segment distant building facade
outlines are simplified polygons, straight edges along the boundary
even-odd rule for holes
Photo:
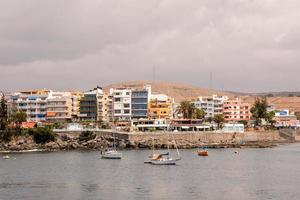
[[[236,123],[227,123],[223,124],[223,126],[222,131],[226,133],[235,133],[235,132],[239,133],[243,133],[245,131],[245,127],[244,124]]]
[[[112,113],[114,120],[119,121],[130,121],[131,119],[131,96],[132,90],[129,88],[116,88],[118,89],[111,88],[110,90],[110,94],[113,98],[112,105]]]
[[[133,89],[131,95],[131,107],[132,111],[131,112],[132,115],[131,116],[132,119],[147,118],[148,116],[148,104],[151,94],[151,88],[150,86],[146,86],[142,89]]]
[[[251,106],[249,103],[243,102],[240,98],[236,98],[234,99],[225,101],[224,104],[223,109],[223,113],[225,121],[230,122],[244,121],[248,121],[251,120],[251,114],[250,109],[251,111]]]
[[[103,94],[99,96],[98,103],[98,119],[103,122],[108,122],[113,121],[113,116],[112,112],[113,104],[113,96],[105,93],[103,93]]]
[[[51,93],[50,93],[47,99],[47,105],[46,120],[55,122],[56,121],[71,121],[72,117],[72,94],[69,92],[53,92]]]
[[[223,114],[223,106],[224,102],[228,100],[228,98],[227,96],[223,96],[214,95],[210,96],[200,96],[194,103],[196,107],[203,110],[206,114],[205,118],[211,118],[218,114]]]
[[[282,109],[280,110],[275,110],[275,115],[274,119],[275,123],[275,127],[281,128],[290,127],[295,128],[300,126],[299,119],[298,121],[296,115],[293,114],[289,112],[289,109]]]
[[[171,98],[166,95],[162,94],[153,94],[155,95],[151,95],[150,101],[148,107],[148,114],[149,118],[154,119],[172,119],[173,117],[173,107],[174,99]]]
[[[85,121],[99,121],[98,108],[100,99],[103,94],[103,91],[101,87],[96,87],[94,89],[84,93],[83,96],[80,101],[80,112],[79,116],[80,120]]]
[[[11,113],[15,111],[21,111],[25,113],[27,117],[27,121],[38,122],[46,121],[47,103],[47,99],[49,95],[52,91],[48,90],[44,89],[46,90],[31,90],[19,92],[15,93],[11,95],[9,100],[8,101],[8,109],[9,113]]]
[[[132,125],[136,130],[141,131],[167,131],[169,127],[169,124],[166,119],[135,119],[133,120],[132,121]]]

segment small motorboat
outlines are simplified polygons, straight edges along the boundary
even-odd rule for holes
[[[201,150],[197,152],[198,154],[198,156],[208,156],[208,151],[206,150]]]
[[[102,152],[102,158],[107,159],[121,159],[122,157],[122,153],[121,153],[114,149],[107,149],[106,151]]]

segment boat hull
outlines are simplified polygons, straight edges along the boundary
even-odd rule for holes
[[[176,162],[180,160],[181,159],[169,159],[167,160],[152,160],[148,162],[148,164],[157,165],[176,165]]]
[[[102,157],[104,159],[121,159],[122,158],[122,154],[120,153],[115,153],[111,154],[103,154]]]
[[[198,156],[208,156],[208,152],[206,151],[199,151],[198,154]]]

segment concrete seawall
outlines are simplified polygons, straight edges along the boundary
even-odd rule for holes
[[[220,145],[236,144],[255,143],[280,143],[288,141],[285,138],[281,137],[278,131],[271,131],[269,132],[257,132],[235,133],[226,133],[204,132],[195,132],[173,133],[132,133],[128,134],[128,140],[136,145],[147,146],[151,145],[151,143],[160,146],[173,142],[173,137],[180,148],[190,148],[202,146],[207,146],[219,144]]]
[[[110,136],[115,135],[119,139],[127,140],[131,141],[156,140],[163,142],[171,141],[173,138],[177,141],[184,140],[192,142],[214,143],[231,142],[246,142],[263,141],[267,141],[282,142],[287,140],[280,135],[279,131],[250,132],[240,133],[228,133],[206,132],[129,132],[131,133],[123,132],[114,132],[110,130],[100,130],[98,131],[93,131],[96,135],[101,136]],[[82,131],[55,131],[59,136],[66,134],[71,137],[78,137]]]

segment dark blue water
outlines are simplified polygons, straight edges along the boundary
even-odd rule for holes
[[[183,159],[175,166],[155,166],[142,164],[151,151],[123,151],[123,160],[101,160],[98,152],[75,152],[34,153],[10,154],[16,159],[6,160],[0,159],[0,200],[20,199],[24,200],[57,199],[64,199],[68,200],[81,199],[178,199],[241,199],[245,200],[252,199],[300,199],[300,144],[282,146],[271,149],[241,149],[239,154],[234,154],[235,149],[209,150],[209,157],[198,157],[194,150],[181,150]]]

